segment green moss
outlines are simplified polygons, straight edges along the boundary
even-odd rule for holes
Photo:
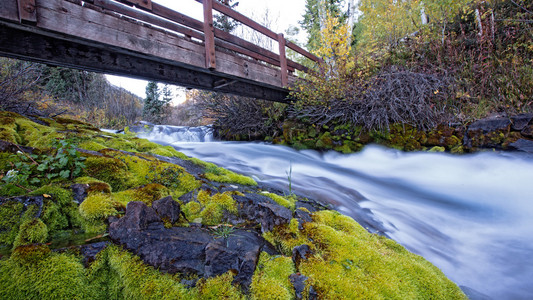
[[[86,168],[85,170],[87,174],[89,174],[97,179],[107,183],[111,186],[114,191],[120,191],[126,189],[131,179],[131,175],[128,171],[126,164],[118,159],[114,158],[106,157],[89,157],[85,162]]]
[[[188,173],[180,166],[173,164],[160,161],[151,156],[142,154],[132,155],[128,155],[122,152],[108,149],[102,152],[124,163],[131,177],[123,184],[123,187],[132,187],[154,183],[162,184],[170,189],[173,196],[178,197],[199,187],[201,183],[195,179],[192,175]]]
[[[237,184],[254,186],[257,185],[257,182],[251,178],[243,175],[238,174],[223,168],[221,168],[211,163],[204,163],[206,169],[204,175],[206,179],[217,182],[226,183],[233,183]]]
[[[262,251],[252,280],[251,289],[251,299],[277,299],[281,300],[290,299],[294,299],[294,291],[292,285],[288,279],[290,275],[296,272],[296,270],[292,261],[291,257],[279,256],[271,256]]]
[[[319,297],[327,299],[342,298],[381,299],[385,298],[408,299],[467,299],[457,286],[444,276],[440,270],[422,258],[409,252],[389,239],[370,234],[350,218],[333,211],[321,211],[314,213],[314,223],[305,223],[305,232],[319,250],[308,260],[302,261],[299,266],[299,270],[303,275],[308,276]]]
[[[295,198],[291,196],[285,197],[280,196],[276,194],[270,193],[263,193],[261,194],[270,198],[276,202],[278,204],[290,209],[292,211],[294,211],[295,207]]]
[[[427,151],[429,152],[445,152],[446,148],[445,150],[445,147],[439,146],[436,146],[432,147],[432,148]]]
[[[101,233],[106,229],[105,220],[107,217],[118,214],[116,207],[120,206],[111,195],[100,193],[91,193],[79,207],[79,213],[83,219],[82,226],[87,233]]]
[[[64,137],[64,135],[57,133],[55,129],[50,127],[41,125],[24,118],[18,118],[15,123],[17,128],[17,133],[21,138],[20,144],[31,147],[35,148],[44,149],[52,147],[52,144],[55,139]]]
[[[10,259],[0,261],[0,291],[3,299],[92,299],[94,294],[89,287],[84,268],[78,259],[72,255],[52,253],[46,246],[37,245],[39,246],[25,246],[16,248]]]
[[[197,283],[198,297],[200,299],[213,299],[211,300],[220,299],[246,299],[244,295],[241,293],[239,288],[232,284],[233,278],[234,277],[231,272],[227,272],[227,273],[214,277],[207,279],[202,279]]]
[[[44,243],[48,238],[48,229],[45,223],[40,219],[31,219],[23,222],[20,226],[19,231],[13,245],[15,247],[22,245],[28,244],[39,243]]]
[[[182,209],[187,218],[187,219],[191,221],[200,217],[201,209],[202,211],[202,206],[199,202],[192,201],[182,206]]]
[[[225,211],[235,214],[237,213],[236,203],[228,192],[222,193],[223,194],[218,193],[210,197],[208,192],[202,190],[198,194],[197,200],[204,206],[204,208],[199,215],[202,219],[202,223],[206,225],[216,225],[221,223]]]
[[[176,280],[177,278],[171,275],[163,274],[151,267],[144,264],[138,257],[133,255],[117,246],[108,246],[105,250],[98,254],[96,262],[91,266],[89,277],[95,289],[101,291],[102,299],[192,299],[190,292]]]
[[[159,146],[159,147],[152,149],[149,150],[148,153],[159,155],[167,157],[175,157],[186,160],[189,159],[186,155],[178,151],[172,147],[170,146]]]
[[[154,149],[161,147],[160,145],[153,142],[151,142],[145,139],[133,138],[131,141],[135,147],[137,151],[142,152],[147,152]]]
[[[99,151],[103,149],[107,148],[107,147],[98,143],[94,141],[87,141],[80,143],[78,146],[79,148],[94,151]]]
[[[192,201],[182,206],[184,214],[185,214],[187,219],[191,221],[200,219],[204,225],[217,225],[223,222],[224,211],[233,214],[237,214],[237,209],[235,200],[231,196],[231,192],[218,193],[212,196],[211,196],[209,192],[201,189],[196,196],[197,201]]]
[[[13,184],[0,184],[0,196],[9,197],[24,195],[27,191],[24,189]]]
[[[290,256],[294,247],[299,246],[305,244],[309,245],[314,250],[314,246],[308,238],[303,232],[298,229],[298,220],[294,218],[287,224],[277,226],[271,231],[263,233],[263,237],[278,249],[278,251],[285,255]]]
[[[20,138],[14,129],[10,128],[2,127],[0,127],[0,140],[4,140],[12,143],[17,144],[20,142]]]
[[[169,189],[164,186],[160,184],[147,184],[149,185],[142,186],[138,188],[132,189],[117,193],[113,195],[116,201],[120,202],[124,207],[131,201],[141,201],[150,206],[151,206],[153,202],[169,195],[170,195]]]
[[[46,185],[30,193],[30,195],[39,196],[44,196],[43,208],[41,218],[48,227],[51,233],[60,230],[70,228],[77,228],[81,226],[81,218],[78,209],[77,203],[74,202],[71,190],[64,189],[56,185]]]
[[[6,201],[0,205],[0,244],[12,245],[18,233],[19,227],[21,223],[21,218],[23,214],[24,210],[24,205],[17,201]]]
[[[328,131],[324,133],[318,138],[318,139],[316,143],[316,148],[321,149],[332,149],[333,147],[333,141],[331,135],[332,134]]]
[[[75,179],[75,182],[79,184],[87,184],[90,186],[87,190],[88,193],[95,192],[107,193],[111,193],[112,189],[110,185],[107,183],[97,179],[90,177],[84,176],[86,177],[79,177]]]
[[[84,218],[90,220],[95,220],[109,217],[117,213],[117,210],[114,208],[118,205],[115,200],[111,195],[99,193],[92,193],[87,197],[83,203],[79,206],[80,214]]]

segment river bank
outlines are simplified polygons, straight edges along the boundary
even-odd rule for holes
[[[34,118],[30,120],[18,114],[2,112],[0,126],[2,134],[1,153],[2,183],[0,187],[1,242],[13,251],[0,259],[0,292],[7,298],[19,297],[57,299],[104,299],[128,297],[142,299],[210,299],[218,297],[264,299],[271,297],[279,299],[380,298],[385,297],[458,299],[466,297],[458,287],[425,259],[408,251],[390,239],[370,233],[352,219],[283,189],[264,189],[253,179],[183,154],[168,146],[162,146],[134,136],[103,132],[86,123],[59,118]],[[92,233],[95,238],[108,237],[108,241],[85,240],[85,244],[59,249],[50,249],[54,238],[64,230]]]

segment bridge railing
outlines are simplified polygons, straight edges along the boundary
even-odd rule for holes
[[[280,68],[282,86],[287,86],[289,82],[289,75],[296,70],[307,72],[308,70],[305,66],[286,58],[286,47],[315,62],[320,62],[319,58],[284,38],[283,34],[275,32],[232,9],[214,0],[195,0],[203,4],[203,22],[149,0],[85,0],[85,2],[106,10],[118,13],[149,24],[182,34],[185,38],[190,40],[195,39],[203,42],[205,46],[206,68],[216,71],[216,54],[215,47],[225,49],[264,63],[275,66]],[[213,26],[213,9],[276,41],[279,45],[279,53],[275,53]]]

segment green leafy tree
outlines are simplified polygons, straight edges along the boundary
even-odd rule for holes
[[[311,50],[316,50],[320,48],[322,40],[321,31],[326,25],[327,14],[329,13],[331,17],[340,18],[342,23],[346,20],[347,16],[342,10],[344,0],[306,0],[305,11],[303,16],[303,20],[299,22],[303,29],[307,31],[308,35],[307,48]]]

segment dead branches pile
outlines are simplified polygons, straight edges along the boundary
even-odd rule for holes
[[[388,130],[390,124],[397,123],[408,124],[423,129],[433,128],[446,117],[446,98],[449,93],[447,89],[448,81],[444,76],[431,75],[406,71],[383,71],[367,80],[355,80],[352,84],[348,84],[344,93],[344,99],[329,99],[323,104],[316,104],[308,105],[300,103],[289,109],[289,116],[317,125],[346,124],[360,125],[370,130]]]

